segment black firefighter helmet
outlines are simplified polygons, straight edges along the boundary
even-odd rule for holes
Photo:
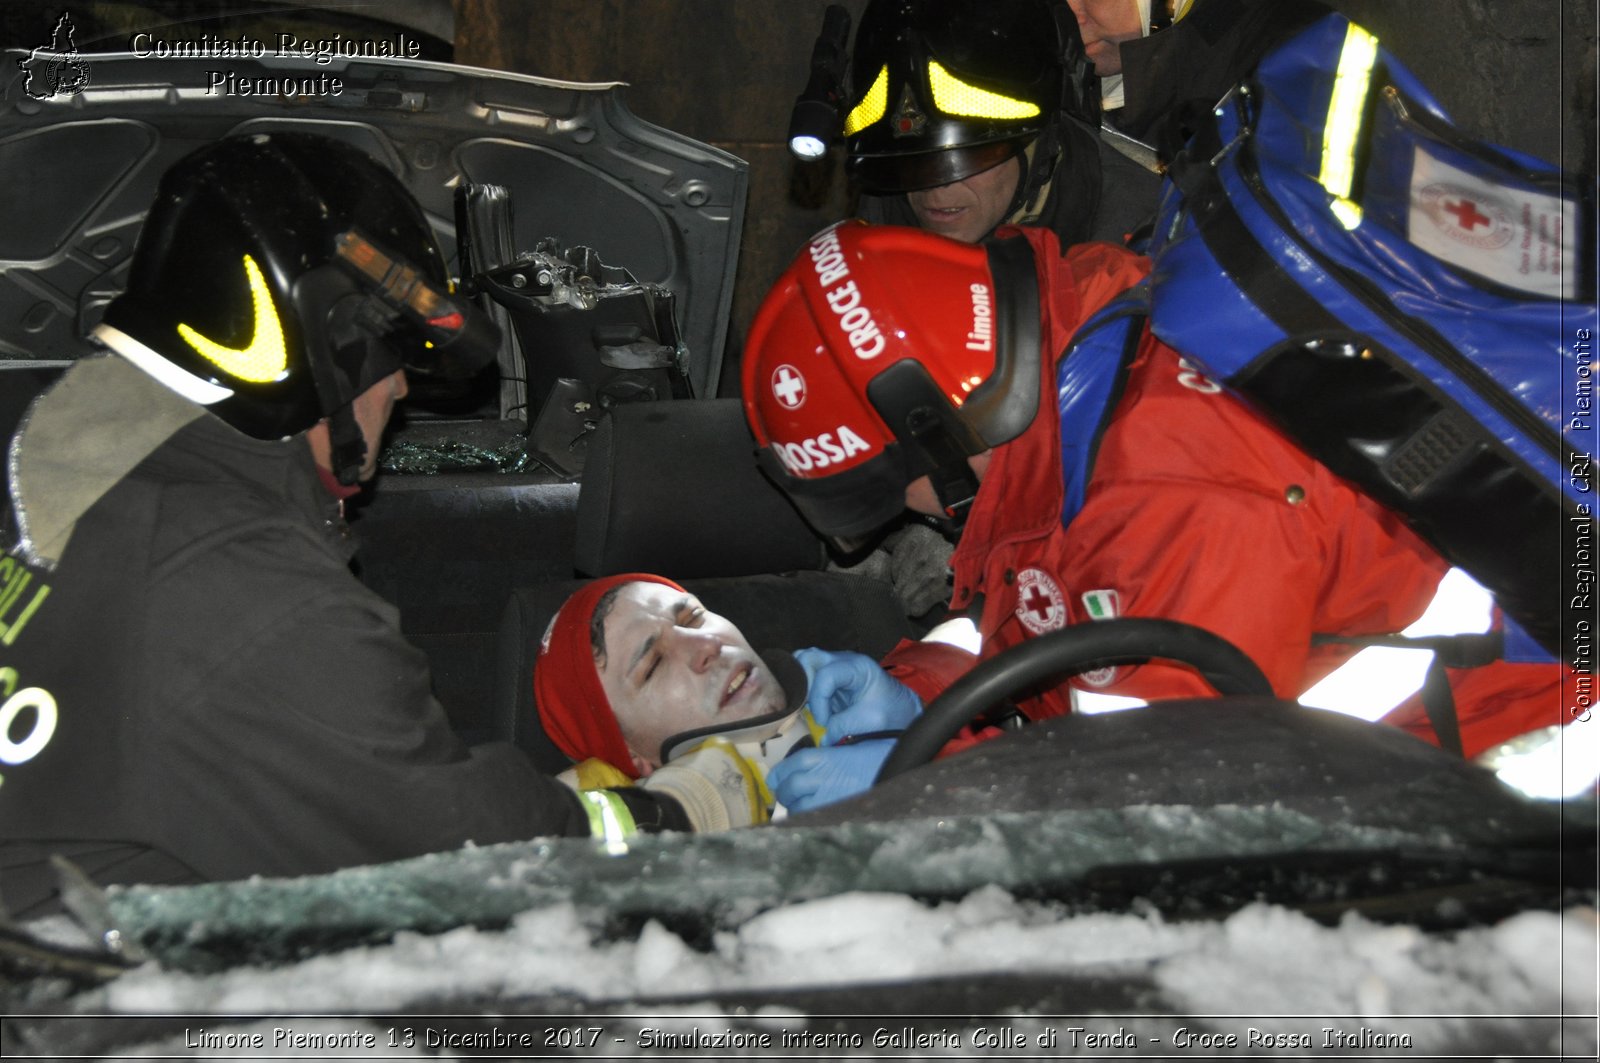
[[[472,376],[495,357],[499,336],[491,321],[469,302],[453,295],[442,256],[420,207],[396,176],[356,147],[304,132],[231,136],[201,148],[175,163],[164,175],[139,237],[126,290],[107,306],[103,324],[136,342],[111,345],[170,387],[250,437],[280,440],[330,418],[339,479],[352,483],[364,445],[348,408],[357,396],[398,369],[452,377]]]
[[[851,59],[845,123],[848,168],[868,194],[895,194],[956,182],[1005,162],[1042,136],[1046,142],[1032,169],[1047,179],[1059,141],[1058,123],[1072,118],[1094,129],[1099,125],[1099,90],[1069,7],[1057,0],[872,0],[861,18]],[[1039,183],[1030,175],[1018,197]]]

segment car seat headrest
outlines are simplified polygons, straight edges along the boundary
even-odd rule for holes
[[[759,471],[740,399],[728,398],[628,403],[613,408],[601,421],[590,442],[578,504],[576,566],[593,577],[628,571],[651,571],[677,579],[821,569],[827,560],[824,546],[778,488]]]

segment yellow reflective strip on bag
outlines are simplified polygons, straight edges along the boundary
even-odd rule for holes
[[[852,135],[880,120],[887,111],[888,69],[885,65],[880,71],[873,83],[861,100],[851,111],[847,117],[844,128],[845,135]]]
[[[971,85],[958,79],[935,61],[928,64],[929,81],[935,105],[942,113],[953,116],[1012,120],[1034,117],[1040,114],[1040,108],[1031,102],[1020,100]]]
[[[1352,22],[1348,29],[1336,73],[1324,129],[1320,182],[1335,198],[1332,210],[1347,229],[1358,227],[1362,215],[1361,208],[1349,199],[1354,181],[1354,159],[1370,89],[1371,76],[1378,52],[1378,38]]]
[[[603,842],[608,854],[619,855],[628,851],[627,839],[638,833],[636,824],[631,814],[618,795],[605,790],[591,790],[578,793],[588,817],[591,836]]]

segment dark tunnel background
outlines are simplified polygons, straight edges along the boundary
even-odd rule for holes
[[[308,4],[260,0],[81,0],[71,3],[14,0],[0,6],[0,47],[32,47],[46,40],[61,11],[70,10],[78,26],[80,47],[119,51],[135,29],[165,24],[164,37],[178,40],[183,29],[239,32],[316,27],[357,35],[387,23],[403,25],[422,37],[425,57],[563,80],[627,82],[626,103],[639,117],[721,147],[750,162],[749,192],[733,308],[733,329],[742,336],[764,292],[807,236],[848,211],[849,199],[837,152],[823,164],[793,163],[784,144],[790,109],[806,78],[812,46],[827,0],[366,0],[314,0]],[[1327,0],[1333,6],[1369,28],[1420,77],[1467,132],[1594,174],[1596,153],[1596,0]],[[841,0],[856,18],[867,0]]]
[[[718,145],[751,162],[751,183],[734,309],[734,325],[742,334],[763,294],[804,239],[848,210],[848,196],[837,156],[828,165],[800,166],[790,159],[784,142],[791,105],[803,86],[824,0],[542,0],[456,0],[456,57],[459,62],[578,80],[618,79],[630,82],[629,105],[639,116]],[[1377,34],[1431,89],[1464,130],[1593,175],[1595,171],[1596,2],[1587,0],[1334,0],[1330,4]],[[866,0],[844,0],[855,17]]]

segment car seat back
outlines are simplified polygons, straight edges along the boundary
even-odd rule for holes
[[[577,511],[576,560],[578,571],[595,576],[628,571],[654,572],[680,580],[701,577],[742,575],[822,568],[826,557],[823,545],[780,490],[759,471],[754,455],[755,446],[738,399],[701,399],[616,406],[601,422],[590,443]]]
[[[608,413],[592,437],[577,505],[575,556],[577,571],[596,577],[629,571],[652,572],[677,580],[713,610],[738,624],[753,648],[791,650],[811,645],[882,655],[914,630],[889,582],[848,573],[820,571],[828,558],[822,542],[756,465],[753,442],[738,399],[694,399],[620,405]],[[561,580],[516,586],[505,606],[495,650],[494,700],[490,708],[495,737],[521,746],[543,770],[565,769],[568,760],[544,735],[534,706],[531,672],[539,641],[556,610],[584,581]]]

